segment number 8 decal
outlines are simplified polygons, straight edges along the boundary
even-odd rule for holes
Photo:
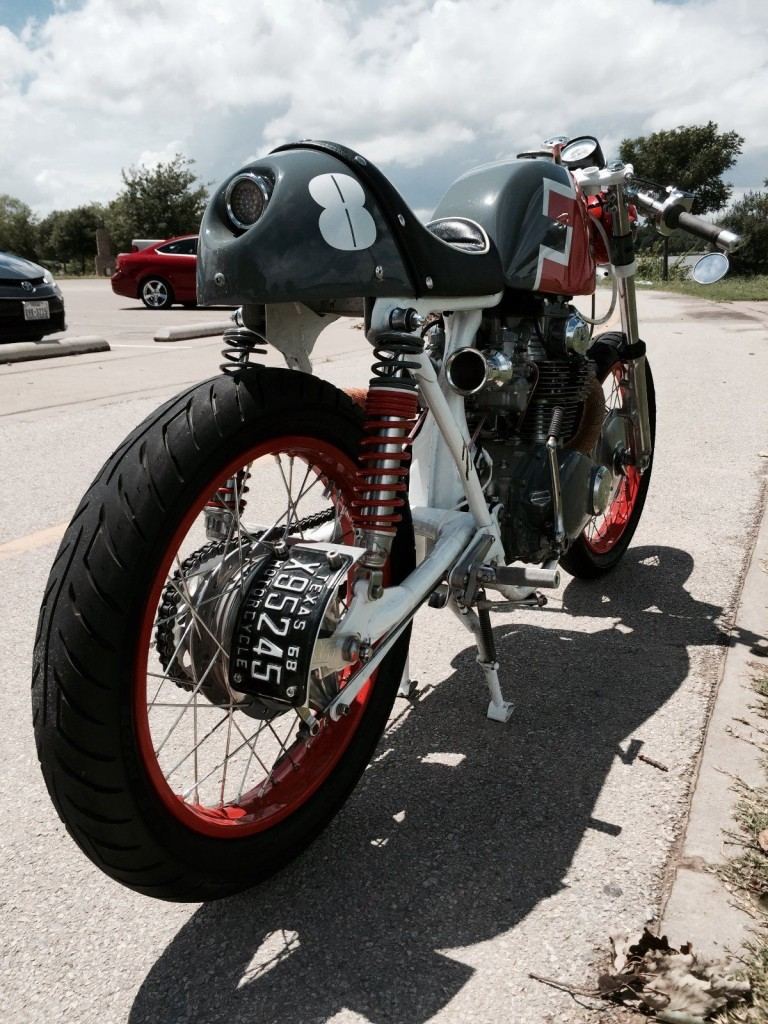
[[[325,242],[333,248],[345,251],[367,249],[376,241],[376,228],[374,220],[370,213],[364,206],[366,195],[360,183],[350,175],[326,173],[315,177],[309,183],[309,192],[313,199],[323,210],[319,218],[319,230]]]

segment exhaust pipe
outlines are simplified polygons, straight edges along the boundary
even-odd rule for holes
[[[467,396],[475,394],[488,387],[501,388],[513,378],[515,372],[511,360],[501,352],[491,351],[486,355],[474,348],[468,347],[459,350],[451,355],[446,363],[446,377],[451,388],[460,395]]]

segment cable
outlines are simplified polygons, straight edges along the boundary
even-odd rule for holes
[[[607,322],[613,314],[615,309],[618,295],[618,287],[616,275],[609,270],[612,283],[612,299],[608,310],[606,314],[599,318],[589,317],[580,312],[579,314],[586,323],[594,326],[598,326]],[[607,253],[611,253],[611,243],[603,226],[599,219],[594,218],[592,222],[601,234]]]

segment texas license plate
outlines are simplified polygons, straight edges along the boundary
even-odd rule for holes
[[[23,301],[24,315],[24,320],[31,321],[45,320],[50,318],[49,302],[43,300],[39,301]]]

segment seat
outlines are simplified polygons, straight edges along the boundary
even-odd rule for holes
[[[301,149],[311,149],[331,155],[343,163],[370,193],[386,221],[408,274],[415,297],[437,296],[448,297],[491,295],[504,290],[504,277],[498,252],[494,243],[480,226],[465,218],[441,218],[428,228],[417,218],[385,175],[366,159],[349,148],[333,142],[309,140],[277,147],[273,152]],[[480,241],[478,231],[482,234],[482,247]]]

